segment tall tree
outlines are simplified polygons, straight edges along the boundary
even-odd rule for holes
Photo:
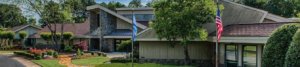
[[[22,24],[26,23],[26,18],[22,15],[21,10],[20,8],[15,5],[4,4],[0,4],[0,9],[1,7],[0,12],[0,27],[4,28],[18,26],[18,25],[22,25]]]
[[[288,17],[295,17],[298,12],[299,14],[300,10],[300,3],[299,5],[300,1],[298,0],[268,0],[268,1],[265,5],[264,9],[270,12],[281,16]]]
[[[131,0],[133,1],[129,2],[128,7],[135,8],[142,7],[144,5],[141,4],[141,0]]]
[[[111,1],[113,2],[109,2],[107,5],[105,2],[100,3],[99,5],[103,6],[104,7],[108,8],[112,10],[115,10],[115,8],[120,8],[127,7],[125,5],[119,2],[117,2]]]
[[[253,7],[265,10],[269,12],[280,16],[287,17],[296,17],[297,13],[299,13],[300,11],[300,0],[240,0],[239,3],[247,5]]]
[[[203,26],[205,23],[209,23],[214,21],[214,19],[216,11],[216,5],[213,0],[161,0],[159,1],[155,1],[153,5],[154,5],[155,11],[155,19],[151,25],[158,35],[160,39],[166,39],[171,42],[176,42],[174,41],[180,40],[180,44],[183,46],[184,50],[185,59],[186,63],[189,63],[190,59],[188,48],[189,42],[198,36],[202,36],[203,32],[208,33],[204,31],[203,30]]]

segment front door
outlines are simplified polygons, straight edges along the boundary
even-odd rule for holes
[[[91,43],[90,49],[93,51],[101,50],[99,49],[100,47],[100,39],[98,38],[92,38],[90,43]]]
[[[255,67],[259,66],[257,64],[257,59],[258,53],[257,49],[258,45],[253,45],[237,44],[227,44],[225,47],[225,66],[228,67]]]

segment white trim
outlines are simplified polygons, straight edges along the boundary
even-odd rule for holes
[[[111,11],[111,10],[106,8],[99,5],[91,5],[93,6],[89,6],[88,5],[87,10],[90,10],[97,9],[97,8],[102,10],[108,13],[110,13],[110,14],[115,16],[131,24],[132,24],[132,20],[125,17],[116,13],[117,12]],[[147,27],[139,23],[137,23],[137,26],[142,29],[146,29]]]
[[[222,37],[220,41],[218,42],[227,43],[260,43],[265,44],[267,41],[269,37]],[[165,39],[161,39],[161,40],[157,38],[138,38],[137,41],[168,41]],[[216,37],[208,37],[208,40],[206,41],[212,42],[216,42]],[[190,41],[202,41],[204,40],[195,39],[193,40]],[[179,41],[182,39],[177,39],[177,41]]]
[[[218,42],[229,43],[261,43],[265,44],[267,41],[269,37],[221,37],[221,40]],[[212,42],[216,42],[216,37],[214,36],[215,37],[210,37],[209,36],[208,41]]]

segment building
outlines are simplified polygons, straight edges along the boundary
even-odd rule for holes
[[[273,30],[284,24],[292,23],[296,23],[295,21],[287,18],[282,17],[269,13],[266,11],[239,4],[225,0],[222,2],[225,8],[223,11],[222,19],[224,28],[223,30],[222,38],[220,41],[218,51],[219,49],[219,62],[220,66],[225,67],[261,67],[261,59],[263,48]],[[180,60],[184,60],[184,54],[182,45],[175,44],[175,46],[170,46],[168,42],[164,39],[160,40],[153,29],[149,28],[138,34],[139,48],[139,59],[142,60],[156,62],[167,62],[171,60],[173,61]],[[209,23],[204,25],[209,34],[208,40],[202,41],[196,39],[192,41],[190,45],[188,45],[190,58],[197,64],[203,67],[210,67],[215,64],[215,48],[216,36],[215,32],[216,28],[215,27],[215,23]],[[180,63],[179,61],[175,63]]]
[[[118,8],[114,11],[111,10],[106,8],[99,5],[95,5],[87,7],[87,10],[89,10],[89,15],[90,15],[89,19],[91,24],[90,27],[90,31],[92,32],[88,35],[90,38],[90,49],[91,51],[98,50],[106,52],[112,52],[117,51],[116,48],[121,41],[127,40],[131,39],[132,29],[132,15],[135,14],[137,22],[138,30],[138,32],[142,31],[147,28],[148,28],[148,22],[153,19],[153,9],[151,8]]]

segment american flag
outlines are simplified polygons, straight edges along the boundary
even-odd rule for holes
[[[221,35],[223,31],[223,27],[221,18],[220,13],[219,7],[217,10],[216,21],[217,35],[217,40],[218,38],[217,42],[218,41],[221,39]]]

